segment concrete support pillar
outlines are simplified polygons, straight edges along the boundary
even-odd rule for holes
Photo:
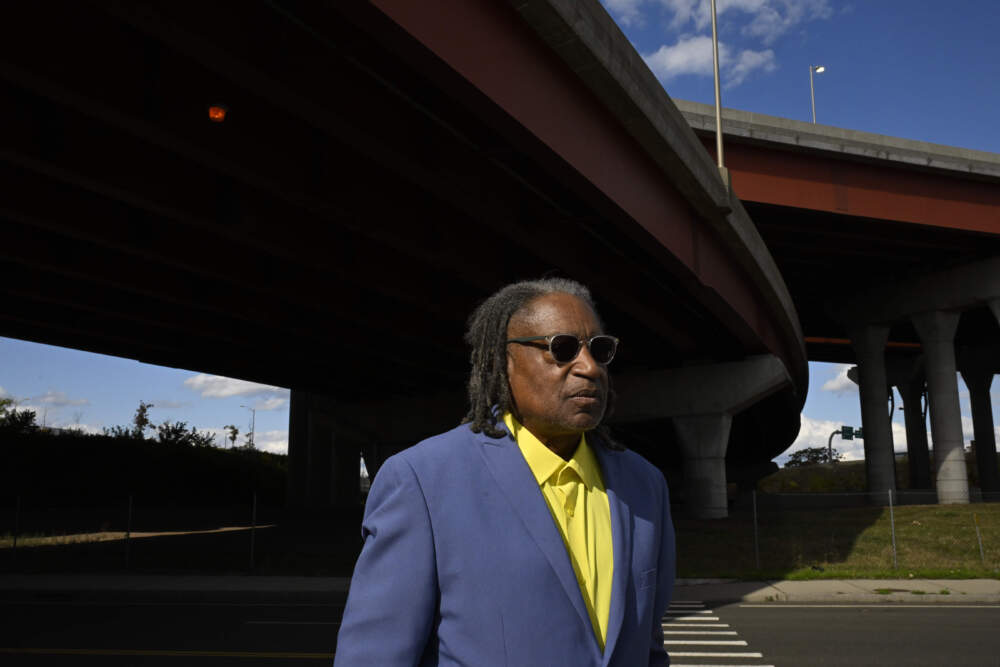
[[[616,378],[618,398],[613,423],[669,418],[673,419],[685,462],[685,511],[699,518],[723,518],[728,516],[728,507],[725,459],[733,416],[789,385],[790,380],[783,363],[775,355],[761,355],[734,362],[688,366],[672,370],[630,374]]]
[[[959,319],[959,313],[934,311],[914,315],[912,319],[924,349],[932,437],[934,452],[938,501],[942,504],[963,504],[969,502],[969,487],[963,449],[962,423],[958,393],[955,353],[953,342]]]
[[[865,460],[867,489],[876,504],[888,503],[887,490],[896,491],[895,464],[890,418],[888,412],[888,384],[884,354],[889,328],[884,326],[865,325],[849,331],[858,362],[858,379],[864,437]]]
[[[922,411],[921,400],[924,391],[925,383],[924,378],[920,376],[909,381],[897,384],[903,401],[911,489],[932,489],[930,471],[929,454],[926,429],[926,419]]]
[[[728,504],[725,463],[725,457],[733,418],[728,414],[677,416],[673,421],[684,456],[685,507],[693,517],[707,519],[728,517]]]
[[[334,402],[330,397],[293,390],[291,396],[289,432],[289,463],[287,499],[289,508],[316,510],[342,509],[355,511],[360,504],[360,477],[359,473],[361,445],[342,434],[338,438],[334,413]]]
[[[974,432],[975,451],[980,487],[984,493],[1000,493],[1000,475],[998,477],[996,443],[990,391],[993,377],[993,372],[986,370],[964,370],[962,376],[969,390]]]

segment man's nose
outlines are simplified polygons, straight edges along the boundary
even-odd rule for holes
[[[581,349],[576,359],[574,360],[573,373],[581,376],[590,378],[595,380],[600,377],[606,372],[604,366],[596,362],[591,354],[588,343],[584,342],[581,346]]]

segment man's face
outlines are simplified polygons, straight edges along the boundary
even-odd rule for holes
[[[509,344],[507,362],[509,384],[521,423],[547,446],[560,443],[574,447],[581,433],[597,426],[603,418],[607,404],[608,380],[606,367],[594,361],[587,346],[583,345],[575,360],[561,364],[555,362],[542,339],[536,344]],[[584,340],[602,332],[596,315],[584,301],[566,293],[555,293],[538,297],[511,318],[508,328],[508,338],[571,333]]]

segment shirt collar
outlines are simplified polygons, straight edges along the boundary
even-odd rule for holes
[[[570,460],[565,461],[546,446],[510,413],[505,413],[504,422],[514,437],[539,486],[558,475],[561,470],[567,466],[575,470],[587,488],[599,487],[603,489],[603,482],[601,478],[600,465],[585,436],[581,434],[580,442]]]

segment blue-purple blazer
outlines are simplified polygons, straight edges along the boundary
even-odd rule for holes
[[[599,649],[563,540],[530,469],[513,440],[476,434],[465,425],[426,440],[388,459],[377,474],[368,497],[362,529],[365,544],[356,565],[336,647],[336,667],[417,665],[487,667],[629,667],[670,664],[663,647],[661,619],[668,606],[675,575],[675,545],[667,488],[662,472],[632,451],[614,451],[595,443],[594,449],[601,466],[610,504],[614,561],[611,607],[605,651]]]

